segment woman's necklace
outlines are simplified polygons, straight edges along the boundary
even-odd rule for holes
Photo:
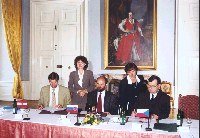
[[[84,72],[84,70],[79,70],[80,75],[82,75]]]

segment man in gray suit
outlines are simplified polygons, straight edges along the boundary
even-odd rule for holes
[[[45,86],[41,88],[40,97],[38,104],[38,109],[44,109],[42,108],[46,107],[60,108],[67,107],[65,106],[71,102],[71,98],[70,93],[68,89],[69,88],[63,87],[65,86],[58,85],[59,75],[57,73],[53,72],[48,76],[48,78],[50,85]]]

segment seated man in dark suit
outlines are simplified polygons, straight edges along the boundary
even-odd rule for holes
[[[151,118],[153,118],[157,120],[168,118],[170,113],[170,97],[165,93],[160,90],[161,84],[161,80],[158,76],[152,75],[148,80],[147,89],[148,87],[148,92],[143,93],[139,95],[138,99],[135,105],[136,109],[149,109],[150,111]],[[133,117],[135,114],[135,112],[132,112]]]
[[[97,78],[97,86],[95,90],[91,92],[89,92],[87,96],[87,100],[86,107],[91,106],[89,107],[94,107],[96,108],[96,112],[101,113],[105,113],[114,115],[118,113],[118,97],[112,93],[106,90],[107,79],[103,76],[101,76]]]

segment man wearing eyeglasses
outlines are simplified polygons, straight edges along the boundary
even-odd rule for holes
[[[161,80],[158,76],[154,75],[152,75],[148,80],[147,86],[148,92],[142,94],[138,96],[138,99],[135,106],[138,109],[149,109],[150,111],[151,118],[153,118],[157,120],[168,118],[170,113],[170,98],[166,93],[162,92],[160,88],[161,86]],[[136,114],[133,111],[132,115]]]

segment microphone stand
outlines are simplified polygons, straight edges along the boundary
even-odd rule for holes
[[[79,122],[79,118],[78,120],[79,113],[77,113],[77,122],[73,125],[80,126],[82,124],[80,123]]]
[[[148,127],[144,129],[147,131],[152,131],[152,130],[149,126],[150,126],[149,121],[149,116],[148,118]]]

